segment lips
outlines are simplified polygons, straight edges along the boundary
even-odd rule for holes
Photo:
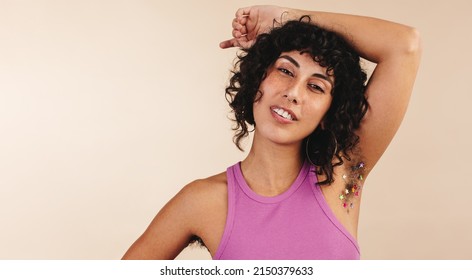
[[[297,117],[294,112],[286,108],[285,108],[278,106],[271,106],[270,108],[273,113],[282,118],[289,121],[296,121],[297,119]]]

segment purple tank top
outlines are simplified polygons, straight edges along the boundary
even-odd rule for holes
[[[227,169],[228,199],[228,212],[224,232],[216,253],[213,259],[267,259],[360,259],[360,254],[357,242],[335,217],[324,198],[320,188],[317,184],[317,177],[313,166],[307,162],[305,162],[297,178],[287,191],[275,197],[265,197],[257,194],[250,189],[241,172],[240,163],[235,164]]]

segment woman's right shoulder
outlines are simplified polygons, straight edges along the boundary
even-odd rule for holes
[[[224,226],[227,201],[226,172],[224,172],[210,177],[193,181],[185,186],[161,209],[142,236],[133,244],[123,258],[126,259],[174,259],[180,252],[186,246],[193,236],[198,236],[205,240],[205,243],[214,244],[211,233],[219,231],[222,232]]]
[[[184,200],[191,200],[196,203],[201,207],[205,207],[213,205],[221,201],[225,201],[227,197],[227,180],[226,171],[206,178],[194,180],[182,188],[178,195],[187,198]]]

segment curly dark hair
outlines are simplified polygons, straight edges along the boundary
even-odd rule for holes
[[[359,141],[359,136],[355,132],[367,110],[368,104],[365,94],[367,75],[361,68],[359,54],[339,35],[321,28],[312,23],[309,16],[304,16],[297,20],[289,21],[280,26],[274,27],[277,23],[274,19],[274,26],[270,32],[259,35],[253,45],[239,54],[228,86],[225,91],[226,97],[234,114],[236,124],[233,128],[235,134],[233,141],[241,151],[240,141],[249,134],[248,124],[256,127],[253,114],[253,104],[260,96],[258,92],[260,84],[265,78],[269,67],[275,62],[282,52],[297,51],[310,54],[313,59],[323,67],[327,68],[328,75],[334,75],[335,81],[332,91],[332,103],[323,119],[323,128],[319,125],[310,135],[303,140],[302,147],[306,152],[306,156],[317,168],[317,174],[326,174],[326,179],[318,184],[330,184],[334,181],[333,176],[334,167],[343,164],[343,157],[349,161]]]

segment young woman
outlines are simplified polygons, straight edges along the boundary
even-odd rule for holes
[[[204,244],[214,259],[359,259],[360,253],[356,239],[361,196],[366,178],[387,147],[397,130],[406,111],[420,60],[420,47],[419,36],[415,29],[403,25],[369,17],[291,9],[272,6],[255,6],[239,9],[232,23],[234,37],[220,44],[221,48],[241,47],[243,51],[226,91],[236,122],[235,142],[237,146],[253,127],[254,131],[253,143],[247,158],[217,175],[189,183],[160,211],[144,233],[124,255],[123,259],[173,259],[191,242],[197,240]],[[366,86],[366,76],[359,66],[359,56],[377,64]]]

